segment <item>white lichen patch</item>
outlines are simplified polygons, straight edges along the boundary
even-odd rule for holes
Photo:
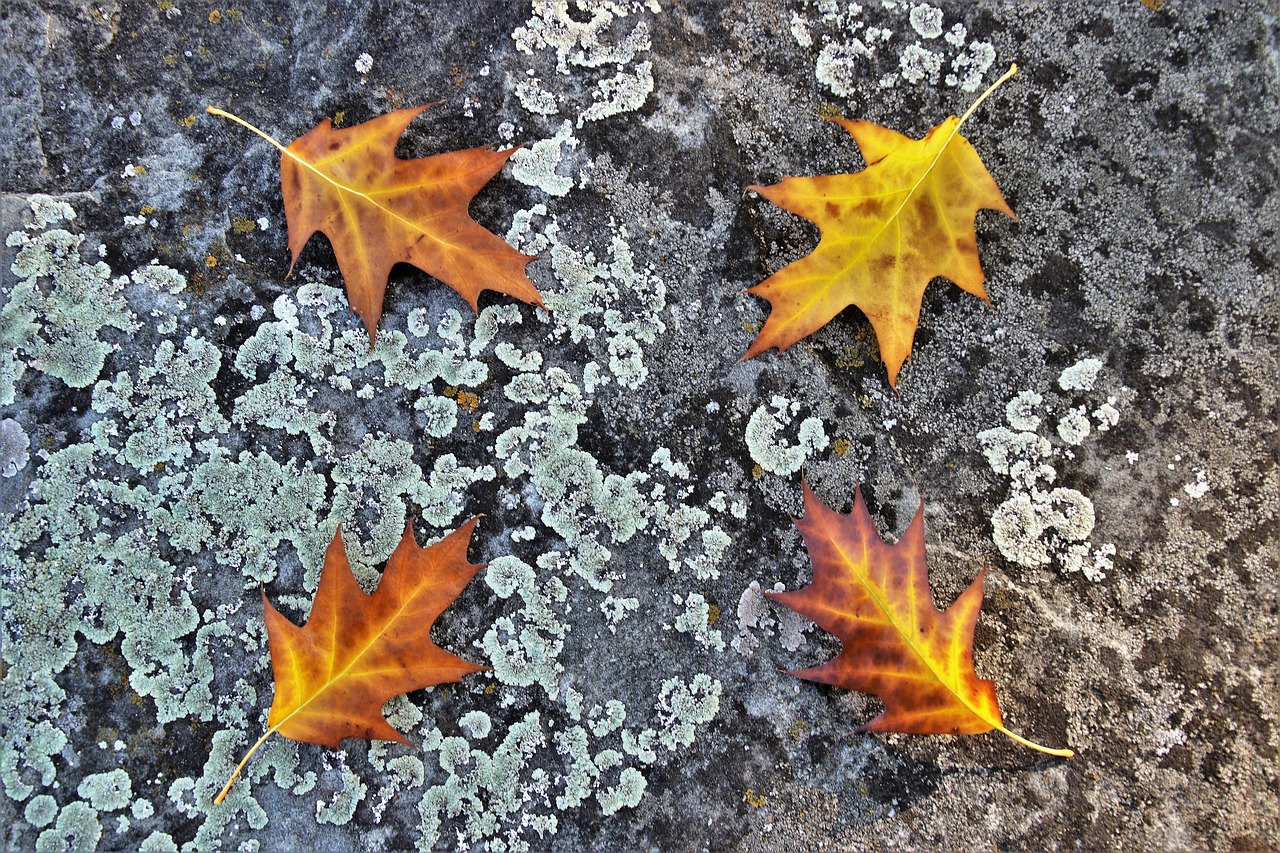
[[[1065,408],[1057,419],[1055,432],[1062,445],[1058,447],[1037,432],[1042,420],[1036,413],[1045,402],[1043,394],[1025,390],[1007,404],[1006,417],[1009,427],[997,427],[977,434],[991,470],[1009,478],[1010,495],[997,507],[992,516],[993,540],[1005,558],[1027,567],[1056,564],[1068,573],[1081,572],[1091,581],[1101,581],[1114,562],[1115,546],[1107,542],[1092,551],[1087,543],[1095,526],[1095,508],[1090,499],[1075,489],[1051,486],[1059,477],[1053,462],[1054,458],[1073,459],[1071,448],[1080,447],[1092,432],[1086,405]],[[1064,389],[1092,388],[1102,365],[1082,362],[1064,372],[1058,383]],[[1119,418],[1112,396],[1106,404]]]
[[[752,581],[740,595],[736,610],[738,632],[731,644],[732,648],[740,654],[747,657],[753,656],[761,644],[761,639],[773,636],[776,630],[785,649],[795,651],[807,642],[805,634],[813,627],[813,623],[795,611],[785,608],[773,608],[765,597],[758,581]],[[781,593],[785,588],[781,582],[776,582],[772,591]]]
[[[7,478],[15,477],[27,464],[29,459],[28,449],[30,445],[30,440],[19,422],[11,418],[0,419],[0,476]]]
[[[814,66],[815,79],[838,97],[852,99],[872,85],[885,89],[903,83],[914,85],[943,85],[975,93],[997,56],[991,42],[968,39],[967,27],[956,21],[948,30],[943,8],[926,3],[887,3],[865,4],[807,0],[805,13],[793,13],[789,27],[798,45],[808,48],[821,44]]]
[[[661,11],[656,0],[572,0],[576,8],[571,15],[568,0],[534,0],[531,17],[511,34],[518,52],[534,57],[554,53],[554,63],[540,63],[537,70],[527,67],[525,77],[513,80],[515,92],[525,109],[539,115],[567,114],[576,117],[577,126],[641,108],[654,89],[651,61],[638,58],[651,49],[648,24],[643,19],[644,10],[655,14]],[[585,77],[589,101],[572,98],[564,87],[557,87],[563,94],[553,94],[537,74]],[[633,15],[642,18],[629,27]]]
[[[745,440],[752,460],[765,471],[780,475],[788,475],[799,471],[807,460],[830,444],[821,419],[813,416],[803,419],[799,424],[796,443],[792,444],[778,435],[795,421],[800,411],[800,404],[780,396],[774,396],[768,405],[762,404],[755,409],[748,422],[745,433]]]
[[[1099,372],[1103,366],[1100,360],[1092,357],[1088,357],[1063,370],[1058,380],[1059,387],[1064,391],[1073,390],[1091,391],[1094,387]]]

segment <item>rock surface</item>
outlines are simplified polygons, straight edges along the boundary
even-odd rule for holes
[[[3,640],[0,826],[13,849],[797,849],[1273,849],[1280,845],[1276,768],[1280,348],[1277,23],[1260,8],[1171,2],[851,4],[805,0],[551,0],[486,4],[148,3],[7,0],[0,15],[5,100],[0,105],[0,486]],[[1020,218],[977,217],[990,306],[939,279],[927,289],[913,355],[891,391],[866,320],[852,309],[791,350],[738,363],[768,306],[741,291],[813,248],[817,231],[742,189],[784,177],[861,169],[855,145],[821,114],[865,118],[917,137],[970,102],[1014,60],[1022,66],[964,129]],[[287,142],[328,116],[341,126],[438,99],[402,139],[405,158],[485,144],[526,146],[470,207],[477,220],[529,254],[549,315],[488,293],[478,319],[452,290],[407,267],[393,273],[375,353],[347,305],[328,243],[314,238],[291,276],[275,149],[203,107],[225,107]],[[860,483],[884,533],[898,535],[923,500],[935,598],[944,604],[988,567],[975,653],[979,674],[995,680],[1009,728],[1078,756],[1051,760],[995,734],[958,738],[858,735],[877,701],[779,674],[830,658],[837,644],[759,595],[806,583],[811,569],[787,514],[800,511],[800,469],[824,500],[844,512]],[[210,801],[262,727],[273,695],[258,587],[298,622],[305,618],[325,545],[341,521],[355,569],[371,584],[412,513],[421,542],[483,512],[473,556],[491,564],[438,623],[436,642],[494,671],[389,703],[389,718],[423,749],[348,741],[341,753],[275,738],[221,807]]]

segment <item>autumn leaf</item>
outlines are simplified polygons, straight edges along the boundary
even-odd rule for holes
[[[970,293],[986,300],[974,226],[977,210],[990,208],[1015,217],[972,145],[958,130],[989,93],[1016,72],[1016,64],[975,102],[962,118],[950,117],[918,141],[870,122],[833,119],[853,136],[868,166],[859,173],[806,177],[789,177],[771,186],[747,186],[782,208],[818,224],[822,239],[811,254],[783,268],[747,292],[763,296],[771,305],[771,314],[743,358],[751,358],[772,347],[782,351],[821,328],[850,304],[870,318],[892,386],[896,386],[899,369],[910,353],[925,288],[933,277],[945,276]]]
[[[416,545],[410,524],[388,562],[376,592],[367,595],[355,581],[339,529],[326,553],[310,616],[304,627],[297,627],[275,609],[262,593],[276,689],[266,733],[252,746],[214,802],[220,803],[253,753],[275,731],[293,740],[338,748],[344,738],[376,739],[411,743],[382,717],[382,706],[394,696],[441,683],[461,681],[462,676],[487,669],[438,648],[429,637],[433,623],[483,566],[469,564],[465,556],[478,516],[427,549]]]
[[[395,145],[409,124],[426,106],[402,109],[349,128],[334,129],[327,118],[287,147],[238,117],[210,105],[206,112],[233,120],[272,143],[282,152],[281,177],[293,264],[316,231],[325,234],[331,242],[352,308],[363,320],[373,345],[390,270],[397,263],[410,263],[452,287],[476,310],[480,292],[489,288],[542,307],[541,297],[524,270],[534,258],[524,255],[471,219],[467,207],[478,191],[503,167],[516,148],[498,151],[481,147],[405,161],[394,156]]]
[[[932,602],[925,557],[922,506],[898,543],[890,546],[880,538],[859,489],[850,515],[842,515],[825,506],[804,482],[804,517],[793,521],[801,533],[814,566],[813,584],[794,592],[766,592],[769,597],[803,615],[842,641],[842,653],[828,663],[791,673],[797,677],[873,694],[881,698],[885,710],[858,730],[920,734],[975,734],[997,729],[1022,744],[1053,755],[1071,757],[1070,749],[1050,749],[1028,741],[1004,728],[993,681],[977,678],[972,657],[973,635],[982,599],[985,569],[946,611],[939,611]]]

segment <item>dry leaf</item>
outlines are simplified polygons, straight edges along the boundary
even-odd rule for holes
[[[869,122],[834,119],[854,137],[868,165],[856,174],[786,178],[776,185],[747,187],[783,208],[819,225],[821,241],[811,254],[788,265],[748,291],[766,298],[771,304],[770,316],[743,358],[752,357],[774,346],[782,351],[824,326],[847,306],[854,305],[870,318],[891,383],[895,387],[900,367],[910,353],[925,287],[933,277],[945,276],[970,293],[985,299],[984,276],[978,257],[974,220],[978,209],[992,209],[1014,216],[973,147],[957,130],[991,91],[1016,71],[1015,65],[960,118],[951,116],[918,141]]]
[[[976,734],[996,729],[1027,746],[1054,755],[1071,757],[1071,750],[1045,748],[1004,729],[993,682],[977,678],[972,657],[973,634],[982,600],[983,571],[944,613],[933,605],[925,556],[922,511],[918,511],[900,541],[892,546],[882,540],[858,490],[851,515],[841,515],[826,506],[803,484],[805,515],[793,521],[802,534],[815,570],[812,585],[794,592],[765,593],[771,598],[805,616],[842,641],[842,654],[825,664],[791,673],[798,677],[877,695],[884,702],[885,710],[858,730],[923,734]]]
[[[410,742],[386,721],[381,710],[386,701],[399,694],[442,683],[459,681],[464,675],[488,669],[440,649],[430,639],[434,622],[483,566],[469,564],[465,556],[478,516],[427,549],[416,545],[410,524],[389,560],[376,592],[365,594],[352,574],[339,529],[327,551],[311,612],[304,627],[297,627],[263,598],[276,690],[266,732],[250,749],[214,802],[221,802],[250,756],[274,731],[296,741],[320,744],[336,749],[345,737]]]
[[[361,316],[373,344],[390,271],[396,263],[409,263],[448,284],[476,310],[480,291],[487,289],[505,293],[527,303],[543,306],[540,295],[524,271],[533,258],[523,254],[469,218],[468,204],[517,149],[475,148],[410,160],[395,158],[395,145],[410,122],[427,106],[399,110],[350,128],[333,129],[328,118],[287,147],[234,115],[210,106],[207,112],[234,120],[271,142],[282,152],[281,173],[291,252],[295,264],[305,244],[317,231],[325,234],[332,244],[352,308]]]

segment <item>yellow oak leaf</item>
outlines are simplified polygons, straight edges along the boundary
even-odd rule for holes
[[[931,279],[942,275],[974,295],[987,300],[974,229],[975,214],[981,209],[992,209],[1015,217],[972,145],[958,132],[961,125],[994,88],[1017,71],[1015,65],[960,118],[951,116],[918,141],[867,121],[834,120],[856,139],[868,166],[856,174],[785,178],[777,185],[748,187],[780,207],[814,222],[820,228],[821,241],[811,254],[786,266],[747,292],[763,296],[771,305],[771,314],[743,358],[750,358],[774,346],[782,351],[824,326],[848,305],[859,307],[872,324],[893,387],[902,364],[910,354],[925,288]]]
[[[878,695],[885,710],[858,730],[920,734],[975,734],[997,729],[1025,746],[1053,755],[1071,758],[1072,750],[1045,748],[1005,729],[993,681],[978,678],[973,661],[973,636],[983,598],[983,571],[945,611],[938,610],[932,602],[926,561],[922,508],[918,511],[900,540],[892,546],[881,539],[859,491],[855,491],[854,507],[849,515],[838,514],[815,496],[806,482],[803,486],[804,516],[793,521],[803,538],[814,567],[813,583],[798,591],[765,593],[769,598],[800,613],[840,639],[843,651],[830,662],[791,673],[797,677]]]

